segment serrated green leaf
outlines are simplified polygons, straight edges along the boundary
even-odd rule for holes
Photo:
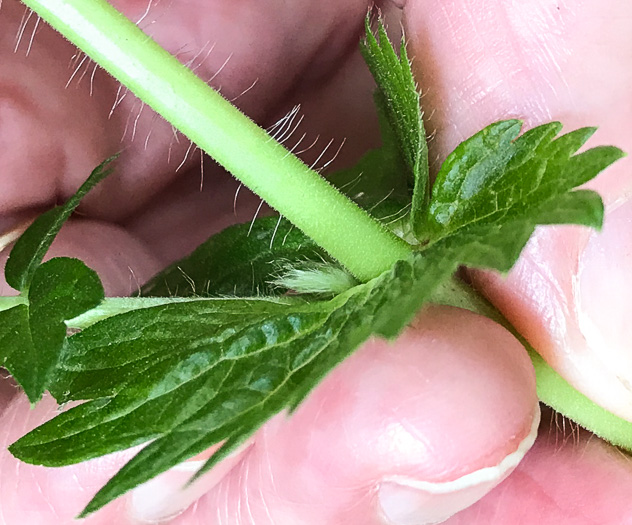
[[[604,205],[600,195],[594,191],[588,190],[576,190],[561,195],[555,199],[555,209],[551,208],[548,202],[542,205],[534,218],[539,225],[572,224],[581,225],[600,230],[603,224],[604,212]]]
[[[36,219],[18,240],[11,251],[5,267],[5,277],[8,284],[15,289],[22,292],[27,290],[36,271],[62,226],[78,206],[82,198],[97,184],[112,172],[111,165],[118,155],[108,159],[94,170],[73,196],[63,205],[53,208]]]
[[[422,112],[420,106],[420,95],[412,73],[411,64],[408,58],[405,42],[401,45],[399,57],[389,40],[382,22],[378,21],[377,36],[371,31],[369,16],[366,20],[366,38],[361,47],[362,54],[377,84],[375,100],[379,110],[387,119],[407,169],[411,183],[414,187],[410,214],[413,233],[419,238],[423,224],[423,219],[429,197],[429,179],[428,150]]]
[[[53,419],[12,445],[11,452],[26,462],[48,465],[66,465],[155,440],[118,473],[85,510],[90,513],[131,488],[216,443],[228,440],[221,453],[214,456],[204,468],[209,468],[281,409],[295,407],[327,373],[373,333],[394,338],[421,306],[437,284],[450,275],[456,264],[446,260],[451,254],[437,250],[396,264],[392,271],[331,300],[313,303],[284,299],[206,299],[139,310],[106,319],[70,338],[62,367],[67,375],[58,387],[67,391],[65,399],[94,399]]]
[[[70,338],[62,367],[68,375],[60,381],[67,393],[62,400],[93,399],[31,432],[11,447],[11,452],[24,461],[52,466],[67,465],[154,440],[129,463],[98,493],[85,512],[91,513],[133,487],[217,443],[226,442],[203,469],[210,468],[274,414],[285,408],[293,409],[329,371],[373,333],[394,339],[438,286],[452,274],[459,263],[481,250],[477,243],[465,244],[451,237],[395,265],[390,272],[329,301],[310,303],[285,299],[199,300],[144,309],[109,318]]]
[[[451,235],[484,235],[486,229],[512,224],[519,229],[518,223],[524,222],[525,232],[539,224],[573,223],[599,227],[602,219],[603,207],[598,196],[584,191],[567,193],[596,176],[599,172],[624,155],[622,151],[613,147],[599,147],[571,157],[593,133],[592,128],[578,130],[553,140],[562,127],[559,123],[546,124],[535,128],[518,137],[522,123],[516,119],[492,124],[458,146],[443,164],[434,186],[425,222],[425,230],[431,242]]]
[[[199,299],[133,311],[101,321],[69,339],[62,367],[66,375],[59,380],[59,388],[66,391],[61,401],[84,399],[92,400],[63,414],[35,430],[11,446],[11,452],[24,461],[51,466],[67,465],[152,441],[97,494],[82,515],[93,512],[135,486],[218,443],[225,443],[201,470],[207,470],[247,438],[270,417],[285,408],[293,409],[333,367],[373,334],[394,339],[436,289],[450,277],[460,263],[475,261],[482,251],[479,238],[451,236],[396,264],[392,270],[331,300],[312,303],[287,299]],[[494,250],[485,254],[484,264],[493,266]],[[495,267],[503,268],[506,263],[502,258]]]
[[[66,336],[66,326],[64,322],[96,306],[104,297],[102,285],[96,273],[76,259],[55,258],[37,267],[32,276],[26,303],[0,313],[0,364],[6,367],[22,387],[32,403],[38,401],[53,379],[59,361]]]
[[[284,264],[305,261],[331,261],[330,257],[308,237],[286,220],[275,217],[267,217],[256,220],[253,224],[241,224],[232,226],[213,236],[194,251],[191,255],[172,265],[150,280],[141,290],[142,296],[222,296],[229,295],[243,297],[284,293],[270,284],[278,274]]]

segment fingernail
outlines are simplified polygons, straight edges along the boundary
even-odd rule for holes
[[[131,516],[138,524],[156,524],[171,520],[183,512],[192,504],[218,484],[244,457],[254,442],[250,441],[230,455],[192,484],[187,487],[187,482],[204,464],[206,460],[195,460],[185,462],[156,477],[133,490],[129,502]]]
[[[502,460],[498,465],[477,470],[452,481],[442,482],[426,482],[403,476],[393,476],[383,479],[378,491],[378,505],[383,521],[390,525],[429,525],[441,523],[453,515],[475,503],[505,479],[516,467],[534,443],[540,419],[540,411],[538,405],[529,433],[520,443],[517,449]]]
[[[573,289],[578,325],[588,350],[573,356],[573,362],[581,377],[582,391],[594,400],[620,416],[632,421],[632,355],[629,351],[629,343],[632,338],[632,324],[629,320],[629,313],[632,309],[632,273],[630,267],[632,260],[632,199],[608,213],[602,232],[592,233],[578,261],[577,274]]]

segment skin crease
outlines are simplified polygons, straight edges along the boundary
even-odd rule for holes
[[[207,482],[208,493],[172,523],[183,525],[198,523],[380,523],[374,494],[384,476],[400,473],[422,480],[449,480],[500,461],[526,433],[533,416],[533,376],[522,352],[503,330],[483,319],[454,310],[434,309],[393,347],[371,342],[328,378],[291,419],[280,417],[269,423],[226,473]],[[90,70],[81,82],[82,71],[64,88],[73,70],[66,67],[74,51],[43,24],[38,30],[29,58],[25,57],[33,20],[16,54],[13,50],[23,9],[14,1],[4,0],[0,13],[0,86],[0,125],[0,158],[2,162],[0,210],[7,225],[18,211],[44,206],[69,195],[92,168],[124,143],[125,151],[116,176],[99,189],[81,209],[86,218],[66,227],[55,247],[58,254],[79,255],[102,274],[110,294],[126,294],[163,264],[177,258],[232,220],[235,185],[209,162],[204,177],[204,191],[199,192],[200,173],[185,170],[200,161],[192,157],[175,173],[189,146],[183,139],[170,148],[172,130],[145,109],[136,122],[140,105],[128,94],[108,120],[118,87],[97,71],[90,97]],[[458,141],[495,119],[509,116],[532,117],[530,124],[555,117],[572,127],[583,123],[603,125],[601,140],[626,147],[624,98],[627,76],[615,57],[603,61],[601,54],[585,55],[580,34],[600,35],[606,22],[625,9],[623,2],[584,2],[564,24],[553,2],[537,1],[509,4],[488,1],[410,2],[405,7],[404,28],[410,39],[426,107],[434,108],[428,127],[439,131],[431,145],[434,158],[442,159]],[[212,82],[231,98],[258,82],[236,102],[263,125],[270,125],[296,101],[302,101],[308,135],[328,137],[310,152],[320,152],[330,138],[348,141],[336,164],[345,165],[364,149],[375,144],[375,116],[369,111],[371,86],[354,50],[368,3],[358,1],[319,3],[303,1],[262,8],[260,2],[156,2],[142,25],[172,52],[183,52],[182,61],[204,57],[209,34],[217,35],[217,46],[199,68],[200,75],[210,79],[233,51],[233,57]],[[601,444],[580,449],[571,441],[560,455],[559,444],[542,439],[517,472],[538,486],[525,505],[522,485],[509,479],[455,523],[547,523],[541,509],[558,509],[554,523],[578,523],[576,509],[585,505],[586,496],[573,489],[583,483],[600,492],[629,490],[632,480],[628,463]],[[66,523],[126,458],[120,455],[65,469],[51,470],[19,464],[4,451],[7,444],[56,412],[48,400],[31,412],[22,396],[15,396],[0,418],[0,523]],[[623,523],[632,516],[623,499],[593,501],[584,523]],[[128,499],[121,499],[89,519],[89,523],[131,523]],[[621,165],[606,180],[608,202],[615,203],[626,195]],[[259,202],[242,190],[235,209],[238,219],[250,219]],[[146,2],[119,1],[116,5],[137,21],[145,13]],[[626,52],[623,29],[613,26],[607,45]],[[520,279],[514,281],[519,306],[531,304]],[[546,310],[527,317],[541,336]],[[550,29],[551,41],[535,39],[534,23]],[[602,69],[591,79],[585,63],[589,58]],[[515,57],[508,51],[524,48],[525,41],[532,45],[524,56]],[[605,76],[609,93],[594,84]],[[560,105],[572,93],[572,104]],[[434,455],[423,451],[434,443]],[[117,220],[108,225],[95,219]]]

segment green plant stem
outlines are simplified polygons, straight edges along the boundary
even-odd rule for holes
[[[316,172],[312,170],[188,69],[104,0],[23,0],[23,2],[128,88],[216,160],[238,179],[303,231],[361,280],[366,281],[389,269],[395,261],[405,258],[410,254],[410,247],[333,187]]]
[[[125,313],[134,310],[171,303],[191,301],[191,299],[185,298],[160,298],[120,297],[105,298],[98,306],[72,319],[66,321],[65,324],[70,328],[82,330],[97,322],[116,315]]]
[[[13,296],[9,297],[0,297],[0,311],[7,310],[21,304],[28,304],[28,300],[21,296]]]
[[[198,297],[110,297],[106,298],[96,307],[76,317],[65,322],[67,327],[82,330],[100,321],[113,316],[135,310],[148,308],[168,304],[207,301],[216,301],[218,298]],[[267,298],[266,300],[280,303],[284,302],[284,298]],[[8,298],[0,298],[0,310],[4,309],[1,302]],[[223,301],[229,301],[229,298],[224,298]],[[241,299],[237,298],[235,300],[239,301]]]

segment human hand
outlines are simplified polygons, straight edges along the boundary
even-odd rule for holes
[[[532,374],[521,349],[501,328],[471,314],[435,309],[393,348],[373,342],[333,373],[288,422],[278,417],[256,436],[255,443],[203,481],[206,494],[197,505],[178,518],[175,523],[217,522],[292,523],[378,523],[380,497],[374,493],[385,477],[402,474],[419,481],[450,481],[488,466],[494,466],[514,450],[530,429],[535,401]],[[83,209],[88,216],[119,221],[118,226],[81,219],[64,230],[55,251],[82,257],[102,275],[110,294],[126,294],[165,263],[179,256],[232,219],[235,186],[207,168],[205,193],[195,193],[200,178],[182,174],[177,183],[161,194],[157,191],[171,178],[188,148],[188,143],[174,144],[170,152],[177,160],[167,164],[171,127],[153,119],[146,109],[136,122],[139,107],[128,94],[108,122],[107,116],[116,95],[116,86],[99,73],[95,77],[93,97],[89,97],[90,70],[77,90],[62,88],[71,72],[64,66],[72,51],[57,37],[38,33],[29,59],[21,55],[8,58],[38,72],[48,72],[49,79],[39,78],[32,86],[55,100],[63,115],[75,115],[75,133],[44,136],[61,142],[49,145],[38,166],[20,164],[38,157],[24,151],[28,141],[13,133],[17,153],[12,171],[36,175],[17,189],[7,185],[7,212],[48,203],[54,192],[45,193],[47,185],[68,194],[93,166],[120,147],[117,142],[129,122],[119,179],[111,180]],[[344,151],[351,156],[372,138],[357,133],[373,127],[357,125],[372,120],[366,115],[371,89],[364,75],[355,73],[357,58],[343,56],[356,42],[367,4],[358,2],[327,10],[331,19],[319,9],[302,6],[268,20],[252,6],[253,13],[222,11],[216,8],[166,7],[161,21],[159,3],[155,7],[156,24],[149,26],[156,38],[176,53],[182,42],[200,38],[189,57],[204,47],[205,38],[190,29],[195,21],[215,35],[221,17],[236,20],[223,26],[218,44],[200,70],[212,76],[235,46],[231,35],[239,34],[243,50],[236,53],[215,81],[229,97],[238,96],[258,77],[258,83],[237,101],[262,122],[273,122],[280,108],[300,100],[312,130],[350,139]],[[53,506],[33,510],[34,523],[62,523],[78,512],[90,496],[124,460],[120,457],[55,471],[21,465],[16,477],[3,476],[0,504],[6,523],[23,518],[27,503],[46,500]],[[51,414],[52,408],[44,404],[28,414],[24,400],[13,400],[3,419],[12,422],[4,446]],[[127,506],[133,499],[113,504],[89,519],[95,523],[130,520]],[[294,80],[317,48],[321,66],[313,66],[298,87]],[[238,209],[244,219],[251,218],[257,203],[241,194]],[[58,126],[62,117],[46,112],[31,130]],[[250,47],[244,34],[259,40],[264,22],[271,24],[266,46]],[[62,169],[63,161],[51,162],[52,152],[66,151],[76,164]],[[120,2],[131,18],[139,18],[146,6]],[[44,68],[46,54],[35,47],[43,39],[57,56]],[[288,61],[286,39],[302,42],[306,48],[291,47],[297,57]],[[14,472],[16,462],[7,455],[1,460],[2,472]],[[14,121],[17,129],[25,129],[34,122],[22,115]],[[410,3],[407,33],[412,35],[416,7]],[[331,33],[342,40],[339,45],[319,46]],[[477,128],[503,115],[489,113],[476,124]],[[212,208],[211,225],[200,226],[200,216],[207,216]],[[367,102],[361,104],[354,88],[359,88]],[[245,29],[252,19],[259,30]],[[315,30],[313,22],[315,16],[323,22]],[[437,101],[439,109],[454,103]],[[441,144],[436,144],[437,155],[444,155]],[[153,195],[155,204],[142,206]],[[462,121],[466,111],[452,116]],[[186,34],[177,36],[177,26]]]

